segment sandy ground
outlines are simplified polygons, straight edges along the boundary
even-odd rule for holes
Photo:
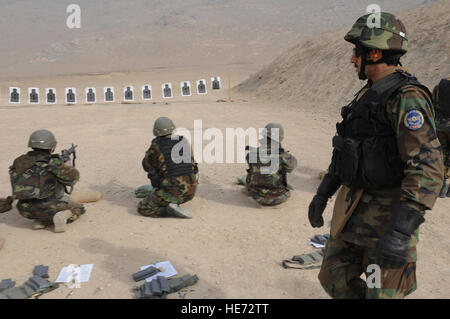
[[[35,106],[11,106],[6,103],[4,85],[0,107],[0,168],[0,194],[4,197],[10,194],[8,168],[14,158],[24,153],[30,132],[44,127],[54,132],[59,142],[57,150],[68,147],[73,142],[78,145],[77,166],[81,173],[81,180],[75,187],[80,190],[94,189],[103,192],[103,201],[86,205],[87,213],[81,219],[70,225],[65,233],[55,234],[51,229],[31,230],[32,222],[20,216],[15,208],[0,216],[0,236],[6,239],[5,247],[0,250],[0,279],[13,278],[19,285],[30,278],[34,265],[49,265],[50,280],[55,280],[61,268],[70,264],[94,264],[91,280],[80,288],[71,290],[63,286],[41,298],[133,298],[131,290],[136,284],[130,276],[141,266],[165,260],[171,261],[180,274],[197,274],[200,279],[198,284],[168,298],[327,298],[317,279],[318,270],[304,270],[282,269],[280,262],[295,255],[315,251],[307,243],[309,236],[330,231],[328,226],[318,229],[311,228],[307,219],[307,208],[319,183],[318,173],[328,165],[331,153],[331,139],[337,119],[302,111],[304,105],[290,106],[269,104],[242,96],[233,96],[234,103],[215,102],[228,96],[226,84],[221,91],[202,96],[181,98],[179,93],[167,104],[161,99],[159,90],[153,104],[119,104]],[[200,164],[200,184],[195,199],[185,205],[195,215],[192,220],[146,218],[136,212],[135,188],[149,182],[141,166],[141,160],[152,138],[153,121],[160,116],[170,116],[178,127],[185,127],[193,134],[194,120],[203,120],[203,129],[214,127],[218,129],[260,127],[271,121],[282,122],[286,131],[284,146],[298,158],[299,166],[287,179],[295,189],[289,201],[276,209],[261,209],[234,184],[235,178],[245,173],[246,164]],[[421,240],[418,247],[418,289],[412,298],[450,298],[449,239],[448,235],[450,199],[439,200],[421,230]],[[68,77],[34,79],[17,82],[24,87],[38,84],[41,89],[50,84],[59,90],[70,83],[80,89],[94,84],[98,89],[108,85],[119,87],[131,82],[138,86],[145,79],[154,85],[171,80],[178,89],[180,81],[220,75],[224,80],[229,72],[234,86],[250,74],[245,68],[237,67],[231,70],[164,70],[150,74],[121,74]],[[332,206],[330,202],[324,218],[330,221]]]

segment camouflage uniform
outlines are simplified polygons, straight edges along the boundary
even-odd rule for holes
[[[191,152],[192,165],[193,167],[191,174],[170,177],[166,176],[168,171],[167,162],[161,149],[158,139],[164,138],[171,140],[171,135],[164,137],[157,137],[153,139],[150,148],[148,149],[142,162],[144,170],[149,173],[159,177],[160,180],[158,185],[152,185],[157,189],[138,203],[138,212],[144,216],[155,217],[165,217],[167,213],[163,208],[171,204],[181,204],[192,200],[197,190],[198,180],[198,176],[196,168],[197,165]]]
[[[246,178],[246,187],[250,196],[261,205],[272,206],[280,204],[286,201],[290,196],[290,191],[287,184],[286,174],[291,172],[297,167],[297,161],[295,157],[280,147],[279,150],[279,167],[276,172],[269,174],[265,174],[261,173],[261,167],[266,166],[270,166],[270,163],[263,164],[261,160],[261,154],[267,154],[269,157],[271,153],[270,141],[266,147],[261,147],[251,150],[251,152],[256,152],[256,163],[250,163],[251,156],[249,152],[246,157],[246,160],[249,165],[248,174]]]
[[[65,186],[73,186],[79,179],[79,174],[78,170],[65,165],[58,155],[50,155],[50,153],[42,150],[35,150],[16,158],[9,171],[13,190],[14,197],[19,200],[17,204],[17,208],[23,217],[36,220],[46,225],[51,225],[53,217],[59,211],[70,210],[72,214],[67,222],[72,222],[85,212],[84,206],[75,202],[65,195]]]
[[[449,177],[450,161],[450,116],[449,118],[450,101],[448,102],[449,104],[445,106],[440,104],[440,85],[437,85],[433,91],[433,101],[435,106],[436,112],[436,120],[437,134],[442,147],[444,159],[445,171],[445,176],[448,180]],[[443,100],[447,100],[447,98],[450,94],[450,78],[441,82],[443,87],[445,84],[447,97]]]
[[[343,229],[336,237],[331,236],[327,244],[321,269],[319,279],[326,292],[334,298],[402,298],[416,290],[416,246],[418,242],[418,225],[408,239],[406,263],[399,267],[381,267],[381,288],[369,288],[360,276],[366,272],[368,264],[377,264],[380,250],[376,250],[381,238],[389,232],[396,204],[400,203],[409,209],[414,209],[419,216],[433,207],[443,182],[443,165],[441,148],[436,134],[435,117],[431,96],[427,89],[418,85],[403,85],[390,96],[385,104],[384,120],[382,126],[391,128],[397,154],[389,153],[400,158],[399,162],[403,169],[399,169],[400,176],[394,185],[371,188],[358,187],[364,191],[362,196]],[[406,71],[400,67],[395,67],[373,80],[360,92],[355,101],[362,99],[370,87],[382,81],[388,81],[397,70]],[[388,16],[382,15],[382,24],[388,24],[396,29],[397,34],[405,34],[404,28],[399,21]],[[345,38],[350,42],[352,37],[357,37],[364,25],[363,21],[359,20]],[[406,44],[397,38],[393,39],[386,33],[382,38],[390,45],[396,44],[406,48]],[[362,31],[361,39],[370,41],[371,30]],[[329,169],[331,178],[339,179],[334,175],[333,160]],[[335,184],[328,196],[332,196],[340,184]],[[358,175],[362,174],[359,168]]]

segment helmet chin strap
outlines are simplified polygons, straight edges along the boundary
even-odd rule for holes
[[[364,81],[365,79],[366,81],[367,77],[365,74],[366,59],[365,55],[364,53],[361,57],[361,63],[360,70],[358,74],[359,79]]]
[[[366,65],[368,65],[369,64],[367,60],[367,55],[369,51],[366,47],[362,46],[361,47],[361,63],[360,70],[358,74],[359,79],[363,81],[368,79],[365,73]]]

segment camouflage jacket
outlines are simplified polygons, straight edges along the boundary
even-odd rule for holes
[[[15,159],[9,170],[10,177],[14,198],[21,200],[56,198],[64,196],[65,186],[73,186],[79,179],[80,175],[77,169],[65,165],[58,155],[52,155],[44,151],[31,151]]]
[[[297,161],[294,156],[280,147],[279,150],[278,164],[274,172],[262,173],[262,167],[270,168],[269,158],[271,153],[270,145],[267,147],[261,147],[250,149],[250,152],[246,155],[246,160],[249,166],[247,170],[248,173],[246,181],[249,190],[262,196],[270,194],[275,196],[283,194],[288,191],[286,174],[292,172],[297,166]],[[261,160],[265,155],[267,155],[269,159]]]
[[[435,114],[431,97],[427,92],[417,86],[407,85],[398,90],[388,101],[386,105],[386,121],[390,124],[396,135],[398,149],[401,160],[405,163],[402,182],[400,188],[365,191],[361,201],[367,203],[373,202],[378,204],[389,205],[396,201],[402,201],[411,207],[421,211],[432,209],[443,183],[443,174],[444,170],[442,152],[436,132]],[[412,128],[408,121],[412,113],[422,115],[421,122],[422,126],[418,129]],[[398,67],[390,70],[375,79],[374,84],[399,69],[405,70],[404,68]],[[360,97],[366,92],[362,91]]]
[[[195,184],[198,182],[198,175],[196,171],[197,164],[195,160],[191,149],[191,161],[194,168],[193,173],[187,176],[178,176],[173,178],[169,177],[165,177],[168,171],[167,164],[164,158],[164,156],[159,144],[157,142],[157,138],[153,138],[150,148],[146,151],[145,156],[142,161],[142,165],[144,170],[149,173],[149,178],[151,175],[155,176],[159,176],[161,178],[159,187],[169,188],[176,184],[182,183]],[[171,139],[171,136],[167,137]]]

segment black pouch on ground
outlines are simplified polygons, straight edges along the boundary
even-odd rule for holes
[[[194,276],[189,275],[185,275],[179,278],[172,278],[168,280],[171,293],[176,292],[186,287],[193,285],[198,282],[198,278],[197,275],[192,275]]]
[[[30,277],[28,281],[25,284],[29,286],[35,290],[35,291],[40,292],[45,290],[51,286],[51,283],[48,281],[39,276],[35,275],[31,277]]]
[[[182,289],[195,284],[199,281],[197,275],[188,275],[190,274],[175,278],[168,279],[162,276],[158,276],[157,278],[152,280],[151,282],[147,282],[141,286],[133,289],[137,299],[165,299],[168,294],[176,292]]]
[[[15,286],[16,282],[11,279],[5,279],[0,282],[0,292],[7,289],[12,288]]]
[[[12,209],[12,204],[14,200],[13,197],[9,196],[6,198],[0,198],[0,213],[4,213],[7,212]]]
[[[136,291],[138,299],[161,299],[166,298],[166,295],[171,292],[169,285],[168,279],[162,276],[158,276],[158,277],[154,279],[150,282],[146,282],[145,284],[140,287],[138,291]]]
[[[160,270],[152,266],[149,267],[132,275],[133,278],[136,282],[147,278],[151,276],[156,274],[156,273],[160,272]]]
[[[42,278],[49,278],[48,272],[49,268],[48,266],[38,265],[40,266],[35,266],[34,271],[33,269],[33,274]]]

